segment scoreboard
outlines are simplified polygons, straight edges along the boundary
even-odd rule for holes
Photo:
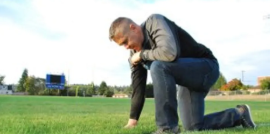
[[[65,75],[59,75],[47,74],[46,77],[46,88],[51,89],[59,89],[63,90],[65,87]]]

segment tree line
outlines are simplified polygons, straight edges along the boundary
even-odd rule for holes
[[[211,90],[226,91],[231,91],[242,90],[246,90],[250,88],[254,88],[255,87],[251,85],[247,85],[243,84],[241,80],[236,78],[235,78],[228,82],[227,81],[223,74],[221,72],[220,75],[217,81],[211,88]],[[270,78],[266,78],[260,81],[261,84],[256,88],[259,88],[263,90],[270,90]]]
[[[46,81],[44,78],[40,78],[33,76],[29,76],[28,73],[28,69],[24,69],[20,79],[19,80],[17,85],[16,83],[16,92],[24,92],[29,94],[30,95],[42,95],[63,96],[83,96],[87,97],[98,96],[111,97],[115,94],[125,94],[129,96],[133,95],[132,94],[132,89],[130,85],[122,86],[110,86],[104,81],[97,85],[92,82],[88,84],[79,84],[65,85],[65,89],[63,90],[47,89],[45,85],[46,85]],[[146,97],[153,97],[153,87],[152,83],[148,83],[146,86]],[[4,84],[4,76],[0,76],[0,84]]]
[[[115,94],[126,94],[129,96],[133,95],[132,94],[132,89],[131,85],[121,86],[111,86],[107,85],[105,81],[103,81],[99,84],[97,85],[92,82],[88,84],[79,84],[65,85],[65,89],[63,90],[59,90],[47,89],[45,85],[46,82],[44,78],[40,78],[33,76],[29,76],[28,74],[28,70],[26,69],[25,68],[21,76],[21,77],[16,85],[16,92],[24,92],[29,94],[30,95],[44,95],[67,96],[83,96],[87,97],[98,96],[111,97]],[[228,82],[222,73],[220,73],[220,75],[218,79],[215,84],[211,87],[211,90],[222,91],[228,91],[245,90],[254,86],[249,85],[244,85],[239,79],[235,78]],[[153,84],[149,82],[146,86],[146,97],[150,98],[154,97],[153,92]],[[261,83],[260,88],[264,90],[269,90],[270,88],[270,78],[266,78],[261,81]],[[5,76],[0,76],[0,85],[3,85]]]

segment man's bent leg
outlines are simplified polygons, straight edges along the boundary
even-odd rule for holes
[[[205,108],[204,99],[206,95],[206,93],[192,91],[182,86],[178,86],[178,103],[179,107],[180,117],[182,121],[183,127],[187,130],[193,131],[194,130],[212,130],[233,127],[239,125],[240,125],[240,115],[235,108],[228,109],[220,112],[209,114],[205,116],[204,117],[204,112]]]
[[[217,61],[208,59],[190,58],[181,58],[173,62],[169,62],[155,61],[151,63],[150,69],[153,82],[156,107],[156,122],[159,127],[164,128],[168,127],[171,128],[178,125],[177,105],[176,94],[176,84],[181,85],[187,87],[189,92],[184,92],[183,97],[179,96],[182,101],[180,109],[186,110],[182,113],[189,113],[184,116],[182,120],[184,120],[188,130],[220,129],[225,128],[232,127],[239,124],[240,115],[235,108],[225,110],[221,112],[211,114],[204,116],[204,99],[210,88],[214,84],[218,78],[219,74],[219,67]]]
[[[203,96],[200,95],[189,91],[188,88],[181,86],[177,86],[178,90],[178,103],[180,115],[180,118],[182,122],[184,129],[189,130],[194,130],[199,129],[202,125],[204,113],[204,102],[199,98]]]
[[[175,81],[172,75],[168,72],[166,67],[163,62],[158,61],[154,61],[151,65],[150,70],[152,78],[153,84],[155,101],[156,123],[160,130],[161,129],[165,129],[163,130],[169,129],[173,129],[178,126],[177,102],[176,97],[176,86]]]
[[[202,92],[206,90],[208,91],[208,87],[215,82],[218,77],[219,69],[218,71],[218,66],[217,62],[208,59],[190,58],[180,58],[173,62],[153,61],[150,66],[150,70],[152,78],[154,88],[154,92],[156,107],[156,121],[157,125],[161,128],[171,128],[178,125],[177,103],[176,96],[176,83],[180,85],[186,86],[195,90]],[[201,116],[203,117],[204,110]]]
[[[240,115],[236,109],[236,108],[227,109],[223,111],[211,114],[204,116],[205,105],[204,102],[205,97],[209,91],[210,87],[215,83],[218,78],[219,74],[219,66],[217,61],[208,59],[188,58],[181,58],[176,61],[172,63],[164,63],[169,69],[173,75],[177,84],[188,88],[181,88],[178,95],[179,99],[179,103],[180,115],[183,122],[184,127],[188,130],[196,130],[215,129],[219,129],[232,127],[239,124]]]

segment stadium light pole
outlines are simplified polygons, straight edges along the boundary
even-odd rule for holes
[[[246,71],[242,70],[242,83],[244,83],[244,72]]]

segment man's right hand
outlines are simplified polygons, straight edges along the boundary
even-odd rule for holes
[[[124,128],[129,128],[127,129],[134,128],[137,124],[137,120],[133,119],[129,119],[128,123],[127,124]]]

